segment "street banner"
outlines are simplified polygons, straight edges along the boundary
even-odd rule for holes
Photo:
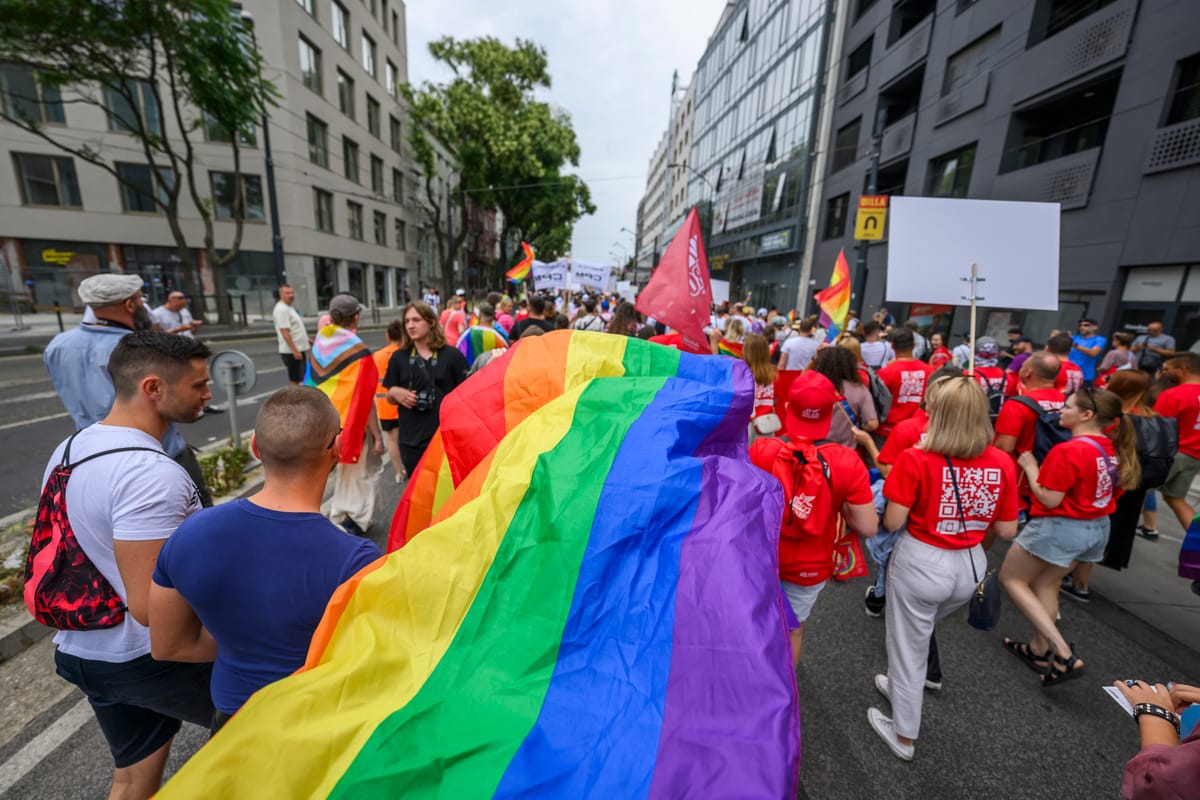
[[[819,304],[821,325],[827,330],[827,342],[833,342],[844,328],[849,309],[851,290],[851,279],[848,265],[842,248],[839,252],[828,288],[817,293],[816,298]]]
[[[568,263],[565,258],[549,263],[533,260],[531,267],[531,278],[536,289],[540,291],[547,291],[557,289],[566,291],[568,284]]]
[[[693,208],[679,231],[668,246],[649,282],[638,296],[636,306],[638,311],[673,328],[681,334],[688,349],[703,348],[706,338],[703,328],[709,323],[712,300],[712,290],[697,211]]]
[[[589,289],[599,292],[607,292],[611,290],[612,278],[612,265],[574,260],[571,265],[572,283],[584,289]]]

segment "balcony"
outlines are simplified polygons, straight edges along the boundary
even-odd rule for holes
[[[941,99],[937,102],[934,114],[934,127],[938,127],[986,104],[990,84],[991,72],[985,72]]]
[[[925,59],[929,52],[934,15],[931,14],[888,49],[878,66],[880,87],[884,87],[907,72]]]
[[[915,132],[916,114],[915,112],[904,117],[882,131],[880,146],[880,163],[886,163],[905,156],[911,151]]]
[[[992,193],[993,199],[1060,203],[1063,211],[1086,207],[1102,148],[1096,147],[1074,154],[997,176]]]
[[[864,68],[846,81],[840,88],[838,94],[838,101],[839,105],[843,105],[851,99],[862,93],[867,88],[869,73],[869,68]]]
[[[1200,117],[1158,129],[1152,141],[1144,171],[1145,175],[1200,164]]]
[[[1027,51],[1018,66],[1014,76],[1013,104],[1017,105],[1086,74],[1100,67],[1123,57],[1127,50],[1137,9],[1137,0],[1120,0],[1081,20]]]

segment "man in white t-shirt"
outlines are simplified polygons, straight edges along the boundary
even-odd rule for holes
[[[896,356],[891,344],[881,338],[883,329],[881,323],[874,321],[870,321],[862,325],[864,340],[861,345],[861,354],[863,362],[876,371],[884,367],[897,357]]]
[[[816,354],[820,344],[813,336],[814,325],[809,318],[799,322],[797,335],[789,338],[781,347],[781,355],[778,369],[799,371],[806,368]]]
[[[74,580],[87,586],[98,571],[126,606],[123,619],[114,626],[88,630],[63,630],[55,635],[57,674],[80,688],[88,698],[113,756],[115,767],[111,797],[148,797],[158,790],[172,738],[185,720],[204,726],[211,724],[213,709],[209,689],[212,665],[159,662],[151,658],[147,611],[151,576],[159,549],[184,518],[201,508],[198,490],[186,471],[163,451],[160,440],[170,423],[195,422],[209,398],[208,348],[194,340],[155,331],[140,331],[124,336],[107,361],[116,394],[111,410],[103,420],[82,430],[57,447],[46,468],[43,482],[66,457],[71,465],[96,454],[105,453],[73,469],[69,477],[64,497],[71,530],[86,559],[72,567]],[[86,590],[69,605],[78,609],[91,594]],[[104,451],[135,448],[110,454]]]
[[[309,347],[309,339],[302,318],[292,307],[295,297],[294,289],[289,284],[284,284],[279,287],[279,300],[273,310],[273,320],[277,335],[277,342],[282,361],[287,370],[289,383],[296,385],[303,381]]]
[[[151,312],[151,316],[163,332],[194,338],[194,333],[202,323],[194,320],[187,306],[186,294],[179,291],[171,291],[165,303]]]

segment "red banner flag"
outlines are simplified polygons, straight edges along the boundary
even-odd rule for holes
[[[697,211],[693,208],[678,232],[667,248],[649,282],[637,297],[636,306],[638,311],[669,326],[681,334],[686,349],[693,352],[710,352],[703,329],[709,324],[712,299],[710,278]]]

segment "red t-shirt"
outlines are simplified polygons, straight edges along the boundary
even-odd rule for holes
[[[1200,383],[1179,385],[1165,390],[1159,395],[1154,407],[1160,416],[1176,418],[1178,423],[1179,451],[1194,458],[1200,458]]]
[[[833,577],[833,554],[837,533],[837,517],[844,503],[855,505],[872,504],[874,500],[866,468],[854,449],[835,443],[825,443],[816,447],[830,468],[829,490],[833,493],[829,505],[831,513],[823,528],[823,535],[780,539],[780,576],[782,580],[806,586],[818,584]],[[763,438],[750,445],[750,456],[752,463],[771,474],[784,485],[785,495],[792,493],[792,475],[778,475],[780,467],[776,454],[788,443],[779,439]]]
[[[962,504],[963,517],[966,523],[966,533],[962,531],[954,487],[944,456],[915,448],[906,449],[898,458],[884,485],[884,497],[909,508],[907,531],[920,541],[945,549],[965,549],[981,542],[986,531],[994,521],[1012,521],[1018,517],[1015,462],[1005,453],[989,445],[978,457],[971,459],[952,459]]]
[[[1051,448],[1040,468],[1037,483],[1044,488],[1065,493],[1062,503],[1054,509],[1047,509],[1034,495],[1029,515],[1036,517],[1057,516],[1083,520],[1089,520],[1109,515],[1115,511],[1115,501],[1121,492],[1110,476],[1104,460],[1094,446],[1082,440],[1089,439],[1100,445],[1111,460],[1109,466],[1116,471],[1116,455],[1112,442],[1105,436],[1088,435],[1074,438]]]
[[[894,465],[901,453],[924,440],[928,421],[928,414],[922,409],[918,408],[913,416],[896,426],[885,442],[883,447],[879,452],[877,461],[882,464]]]
[[[448,310],[443,312],[441,322],[447,343],[452,346],[457,346],[458,341],[467,326],[465,313],[461,310]]]
[[[986,393],[993,390],[1000,391],[1006,389],[1007,381],[1004,372],[1000,367],[989,367],[977,366],[974,371],[974,377]],[[964,374],[971,375],[970,370]]]
[[[1055,388],[1060,390],[1066,395],[1070,395],[1082,387],[1084,380],[1082,369],[1074,363],[1066,359],[1061,359],[1059,373],[1055,382]]]
[[[1032,451],[1035,442],[1036,416],[1033,411],[1021,402],[1010,399],[1004,402],[995,422],[995,433],[997,437],[1004,435],[1016,437],[1015,454]],[[1024,391],[1022,395],[1036,401],[1046,411],[1061,410],[1065,404],[1065,397],[1062,392],[1054,388],[1041,388]]]
[[[892,402],[887,418],[880,426],[880,435],[887,437],[898,424],[912,417],[917,410],[923,398],[928,377],[934,370],[930,365],[915,359],[894,360],[878,371],[878,375],[891,392]]]

